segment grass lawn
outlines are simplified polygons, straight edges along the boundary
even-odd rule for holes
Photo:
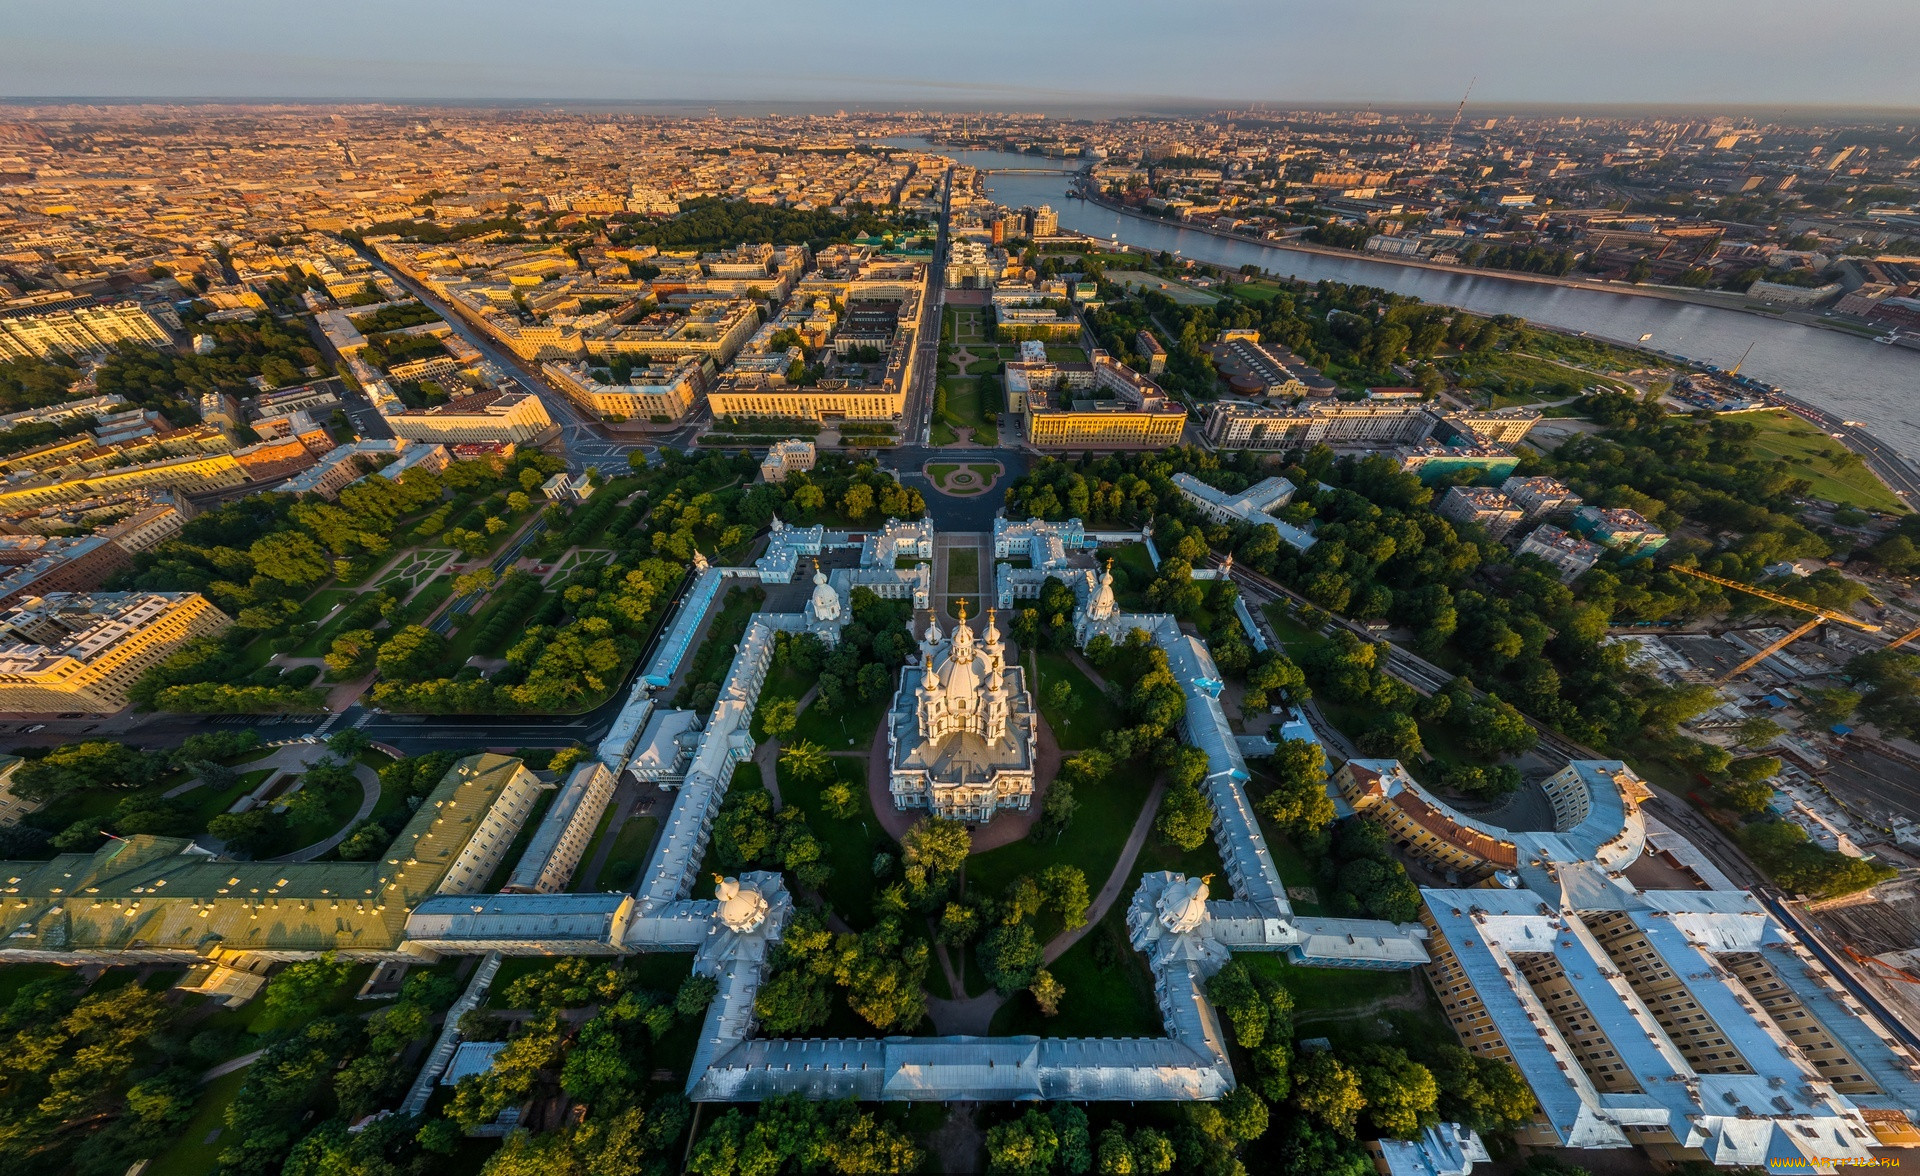
[[[967,375],[974,376],[983,376],[997,374],[1001,361],[995,356],[994,358],[981,359],[969,364],[965,370]]]
[[[982,376],[976,380],[959,382],[949,396],[949,410],[973,430],[973,441],[985,445],[998,445],[999,438],[997,426],[987,420],[987,413],[996,409],[1003,401],[1002,386],[997,376]]]
[[[1793,474],[1810,482],[1812,496],[1864,509],[1903,513],[1906,508],[1865,464],[1852,464],[1837,470],[1831,461],[1852,452],[1830,436],[1786,410],[1743,414],[1733,420],[1756,427],[1757,433],[1752,443],[1755,456],[1771,459],[1791,467]]]
[[[1282,644],[1290,648],[1296,646],[1310,646],[1325,640],[1324,636],[1314,631],[1291,615],[1283,603],[1275,602],[1264,606],[1264,614]]]
[[[20,963],[0,966],[0,1006],[9,1005],[23,987],[37,981],[69,975],[77,976],[77,969],[65,965],[49,963]]]
[[[958,440],[958,436],[952,427],[947,424],[945,420],[937,417],[932,421],[929,435],[931,444],[937,447],[955,445]]]
[[[228,811],[236,801],[260,786],[272,773],[269,768],[241,774],[234,783],[224,788],[202,785],[175,799],[183,808],[197,831],[203,831],[210,818]]]
[[[179,1131],[171,1144],[155,1158],[145,1171],[152,1176],[203,1176],[218,1168],[218,1156],[222,1145],[216,1132],[223,1133],[225,1113],[236,1098],[249,1072],[244,1068],[214,1080],[202,1087],[191,1117]]]
[[[452,595],[452,578],[442,577],[431,582],[409,601],[396,610],[391,620],[392,626],[396,629],[423,622]]]
[[[323,623],[299,646],[295,648],[291,656],[300,657],[315,657],[324,655],[330,647],[334,638],[342,629],[353,602],[349,602],[347,606],[334,613]],[[376,613],[371,623],[377,623],[380,619]],[[349,593],[355,597],[359,593]]]
[[[347,825],[357,811],[363,799],[363,792],[357,781],[351,788],[341,788],[327,798],[327,802],[318,813],[290,818],[282,838],[258,856],[262,859],[292,852],[324,840]]]
[[[832,757],[833,776],[818,782],[799,780],[782,764],[777,771],[783,804],[799,807],[808,816],[808,823],[823,846],[825,862],[833,868],[822,897],[852,926],[863,929],[873,923],[872,903],[876,885],[871,866],[877,853],[897,848],[881,826],[873,810],[866,782],[865,758]],[[848,818],[829,817],[821,800],[822,790],[837,780],[849,784],[855,792],[859,812]]]
[[[796,724],[793,741],[810,740],[830,751],[863,750],[868,747],[892,698],[893,686],[891,682],[889,688],[870,701],[847,699],[838,712],[828,713],[818,699],[801,713]]]
[[[771,702],[779,700],[792,700],[798,702],[814,684],[813,677],[803,673],[784,660],[776,657],[761,690],[755,712],[752,733],[756,743],[769,737],[759,721]]]
[[[1194,850],[1184,851],[1163,839],[1157,832],[1149,836],[1136,861],[1136,872],[1141,874],[1159,871],[1170,871],[1184,874],[1190,878],[1214,876],[1213,893],[1216,898],[1229,898],[1230,888],[1225,881],[1225,871],[1217,848],[1211,836]]]
[[[1056,362],[1081,364],[1089,362],[1086,351],[1080,346],[1049,344],[1047,350],[1049,359]]]
[[[648,855],[660,826],[659,819],[649,816],[630,816],[614,839],[595,885],[600,890],[628,889],[633,886],[646,863]]]
[[[421,585],[452,562],[459,553],[449,548],[428,548],[409,552],[374,583],[374,587],[388,588],[401,593]]]
[[[1034,689],[1041,712],[1063,750],[1077,750],[1097,746],[1104,735],[1113,728],[1111,707],[1105,695],[1065,654],[1051,651],[1034,653],[1027,660],[1031,672],[1037,660]],[[1065,682],[1072,694],[1063,708],[1052,703],[1052,694],[1055,683]]]
[[[1269,976],[1281,982],[1293,996],[1298,1017],[1306,1021],[1316,1012],[1336,1015],[1356,1005],[1379,998],[1406,994],[1412,991],[1412,973],[1407,970],[1390,970],[1302,967],[1287,962],[1281,955],[1247,951],[1234,956],[1252,971]]]
[[[1160,1037],[1165,1030],[1153,993],[1153,982],[1144,960],[1127,942],[1124,904],[1116,903],[1104,919],[1047,970],[1066,987],[1058,1016],[1044,1016],[1028,993],[1015,993],[994,1015],[991,1032],[996,1035],[1030,1034],[1045,1037]],[[1120,961],[1102,966],[1101,955]],[[1104,951],[1099,946],[1103,938],[1108,946]]]
[[[957,547],[948,550],[948,588],[951,593],[972,595],[980,591],[978,549],[974,547]]]
[[[748,589],[731,589],[725,594],[720,611],[710,619],[706,637],[694,654],[680,691],[675,700],[676,707],[686,705],[682,698],[691,694],[692,688],[702,683],[713,683],[716,687],[723,681],[734,656],[734,649],[744,634],[751,616],[765,600],[765,591],[757,587]]]
[[[481,631],[514,598],[493,593],[477,611],[470,613],[458,622],[449,643],[443,662],[450,672],[464,666],[468,659],[476,655],[490,657],[504,656],[505,651],[522,636],[525,625],[508,626],[499,641],[482,648],[478,641]],[[547,596],[544,592],[533,597],[519,613],[523,622],[537,613]]]
[[[1038,843],[1026,839],[969,858],[966,883],[975,894],[997,896],[1015,878],[1023,874],[1036,874],[1050,864],[1065,864],[1079,867],[1085,875],[1090,893],[1097,893],[1112,871],[1151,787],[1151,777],[1147,773],[1134,772],[1107,780],[1098,788],[1076,790],[1078,808],[1068,828],[1056,838]]]

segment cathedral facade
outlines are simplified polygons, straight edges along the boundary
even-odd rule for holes
[[[964,608],[950,638],[934,619],[922,636],[920,663],[905,668],[887,720],[890,755],[890,791],[897,807],[975,823],[988,821],[999,809],[1027,810],[1034,794],[1038,720],[1022,667],[1007,664],[1000,633],[990,609],[985,628],[977,637],[966,621]]]

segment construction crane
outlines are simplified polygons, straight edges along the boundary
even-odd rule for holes
[[[1439,161],[1434,170],[1438,171],[1444,168],[1450,160],[1450,153],[1455,133],[1464,110],[1464,106],[1477,79],[1477,75],[1473,75],[1457,107],[1441,146]]]
[[[1878,632],[1882,627],[1848,615],[1783,596],[1761,588],[1706,573],[1690,567],[1673,565],[1672,570],[1759,597],[1782,607],[1813,614],[1808,621],[1782,638],[1748,658],[1722,676],[1719,681],[1724,682],[1741,674],[1810,633],[1822,623],[1830,621],[1847,625],[1866,632]]]
[[[1750,342],[1749,346],[1743,354],[1740,360],[1728,373],[1729,377],[1738,377],[1740,372],[1751,352],[1755,344]]]
[[[1882,978],[1894,979],[1913,984],[1920,984],[1920,977],[1876,957],[1864,955],[1851,947],[1840,943],[1841,950],[1855,962],[1867,968],[1882,968],[1893,974]]]

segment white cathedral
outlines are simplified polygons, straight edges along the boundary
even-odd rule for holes
[[[951,638],[944,636],[935,618],[922,636],[920,663],[905,668],[887,720],[890,755],[890,791],[900,810],[926,809],[937,816],[984,823],[1001,809],[1027,810],[1033,797],[1038,725],[1022,667],[1007,663],[992,609],[978,640],[966,622],[964,603]]]

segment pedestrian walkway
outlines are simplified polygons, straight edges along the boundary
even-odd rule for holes
[[[1166,789],[1165,781],[1156,781],[1149,793],[1124,846],[1122,854],[1088,910],[1086,921],[1078,928],[1063,932],[1047,944],[1043,951],[1044,963],[1053,964],[1100,922],[1123,893],[1127,893],[1134,880],[1135,863],[1154,822],[1160,801]]]

